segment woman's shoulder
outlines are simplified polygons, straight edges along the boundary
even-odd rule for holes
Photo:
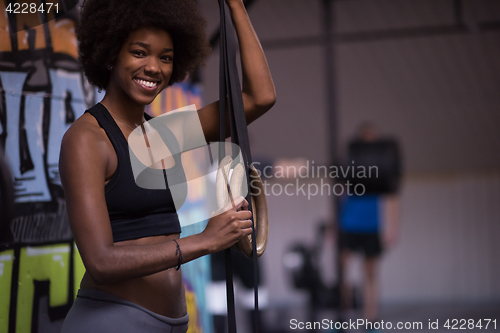
[[[72,125],[68,129],[63,137],[63,141],[72,141],[76,140],[91,141],[100,141],[102,129],[99,125],[97,121],[90,113],[85,113],[74,121]]]
[[[106,141],[106,135],[93,116],[88,113],[86,113],[81,116],[71,125],[62,138],[59,162],[59,170],[63,187],[68,194],[68,198],[77,198],[76,191],[84,191],[95,194],[96,189],[99,190],[104,183],[112,155],[110,151],[111,142]]]
[[[109,153],[109,149],[112,146],[108,139],[104,130],[90,113],[84,113],[84,114],[74,121],[74,122],[65,133],[62,140],[61,147],[62,152],[70,150],[70,151],[77,150],[81,152],[92,153],[97,153],[100,155],[105,156]]]

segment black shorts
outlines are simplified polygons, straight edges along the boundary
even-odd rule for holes
[[[341,232],[339,240],[340,244],[340,249],[342,250],[346,249],[354,252],[358,252],[362,253],[367,257],[374,257],[378,256],[382,254],[382,247],[380,239],[380,235],[377,233],[353,233]]]

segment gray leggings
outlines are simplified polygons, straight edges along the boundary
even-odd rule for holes
[[[63,324],[61,333],[136,333],[140,332],[155,333],[185,333],[188,328],[189,317],[187,314],[183,317],[179,318],[171,318],[160,315],[134,303],[97,289],[79,289],[77,296]]]

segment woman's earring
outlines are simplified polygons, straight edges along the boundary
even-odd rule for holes
[[[110,70],[112,70],[113,66],[109,65],[107,65],[107,69]]]

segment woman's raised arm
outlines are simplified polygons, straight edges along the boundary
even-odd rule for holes
[[[251,23],[242,0],[226,0],[230,9],[232,18],[237,34],[239,42],[242,72],[242,95],[247,124],[249,124],[261,116],[273,106],[276,100],[276,93],[273,81],[266,58],[260,43]],[[203,129],[207,142],[219,140],[219,103],[218,101],[201,108],[198,112]],[[229,134],[229,120],[227,126]]]

